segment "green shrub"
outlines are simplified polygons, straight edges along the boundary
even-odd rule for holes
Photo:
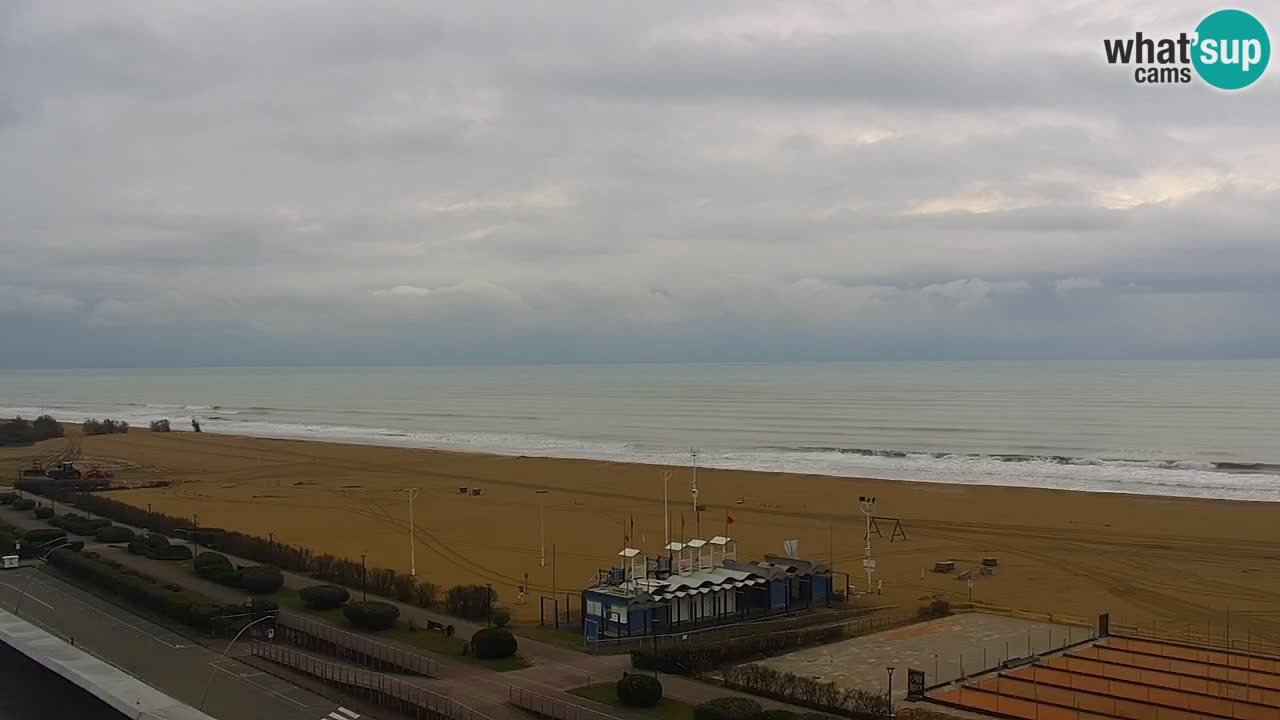
[[[132,540],[134,536],[132,529],[121,526],[110,525],[99,529],[94,534],[97,541],[104,543],[117,543],[128,542]]]
[[[310,608],[316,610],[325,610],[340,607],[350,599],[350,594],[347,589],[336,585],[315,585],[300,589],[298,593],[301,600]]]
[[[655,678],[649,675],[627,674],[616,684],[616,692],[619,700],[624,706],[646,708],[656,706],[661,699],[663,694],[662,684]]]
[[[920,606],[917,612],[917,616],[921,619],[931,619],[945,617],[951,615],[950,602],[944,599],[937,599],[926,605]]]
[[[151,532],[145,537],[145,541],[148,547],[154,549],[164,548],[170,546],[170,542],[168,537],[160,533]]]
[[[42,505],[34,508],[34,514],[37,519],[52,519],[56,511],[50,506]]]
[[[128,542],[127,549],[130,554],[139,555],[145,555],[148,553],[149,547],[145,539],[135,538]]]
[[[348,604],[343,609],[343,614],[352,625],[363,630],[375,631],[389,629],[394,627],[400,613],[397,607],[388,603],[377,601],[361,601]]]
[[[91,418],[82,421],[82,434],[87,436],[120,433],[126,433],[130,430],[127,421],[119,421],[110,419],[98,420]]]
[[[4,505],[12,504],[18,497],[16,493],[12,492],[6,492],[4,493],[0,493],[0,504],[6,504]]]
[[[33,509],[36,505],[35,500],[28,498],[18,498],[12,502],[12,507],[16,510],[24,511]]]
[[[252,593],[259,594],[267,594],[274,593],[282,587],[284,581],[283,576],[279,568],[261,565],[242,568],[240,572],[240,586]]]
[[[484,585],[469,585],[465,586],[456,586],[449,589],[445,598],[445,605],[448,612],[453,615],[466,619],[481,620],[487,618],[493,602],[497,601],[497,592]]]
[[[204,577],[211,573],[233,568],[231,561],[224,555],[220,553],[209,551],[205,551],[195,555],[193,562],[193,566],[196,572]]]
[[[68,535],[66,531],[58,528],[38,528],[26,532],[22,537],[23,542],[35,545],[42,545],[58,539],[64,538]]]
[[[480,659],[495,659],[511,657],[518,651],[517,640],[510,630],[503,628],[486,628],[477,631],[471,638],[471,646],[473,655]]]
[[[169,545],[169,546],[157,548],[152,546],[146,554],[148,558],[157,560],[176,561],[190,560],[193,556],[190,548],[184,545]]]
[[[492,622],[495,627],[506,627],[510,624],[511,618],[511,613],[510,609],[504,607],[502,608],[494,608],[491,614]]]
[[[762,713],[762,707],[756,701],[739,697],[724,697],[707,701],[695,707],[694,716],[695,720],[757,720]]]
[[[169,618],[203,629],[209,629],[212,618],[226,613],[223,606],[205,597],[186,591],[172,592],[159,585],[154,577],[136,572],[126,573],[121,570],[118,563],[112,563],[63,549],[58,549],[49,554],[49,560],[51,564],[89,583]]]

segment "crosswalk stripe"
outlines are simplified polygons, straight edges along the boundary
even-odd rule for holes
[[[346,720],[346,717],[335,712],[330,712],[327,717],[333,720]]]
[[[358,719],[360,716],[359,714],[344,707],[338,707],[338,712],[342,713],[354,720]]]

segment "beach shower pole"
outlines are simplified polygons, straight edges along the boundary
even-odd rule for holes
[[[416,548],[414,524],[414,503],[419,492],[419,488],[406,488],[409,504],[409,524],[410,546],[411,576],[416,578]]]
[[[540,566],[545,568],[546,564],[545,531],[545,495],[549,492],[543,488],[535,491],[539,498],[540,536]]]

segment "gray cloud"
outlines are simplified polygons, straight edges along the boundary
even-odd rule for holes
[[[109,363],[446,362],[914,357],[1274,354],[1280,345],[1273,309],[1280,301],[1280,144],[1271,128],[1280,104],[1280,75],[1273,71],[1249,91],[1225,95],[1201,86],[1144,87],[1102,59],[1102,37],[1192,28],[1204,9],[1185,3],[1037,9],[1009,1],[971,10],[948,3],[649,3],[606,7],[587,1],[525,7],[502,3],[242,3],[181,6],[147,0],[97,5],[54,0],[0,4],[0,330],[25,342],[0,365],[41,365],[91,353]]]

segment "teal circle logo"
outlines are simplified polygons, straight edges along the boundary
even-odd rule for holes
[[[1215,12],[1204,18],[1196,28],[1196,37],[1192,60],[1196,71],[1205,82],[1217,88],[1225,90],[1237,90],[1251,85],[1263,74],[1269,61],[1270,45],[1266,29],[1254,16],[1241,10],[1227,9]]]

